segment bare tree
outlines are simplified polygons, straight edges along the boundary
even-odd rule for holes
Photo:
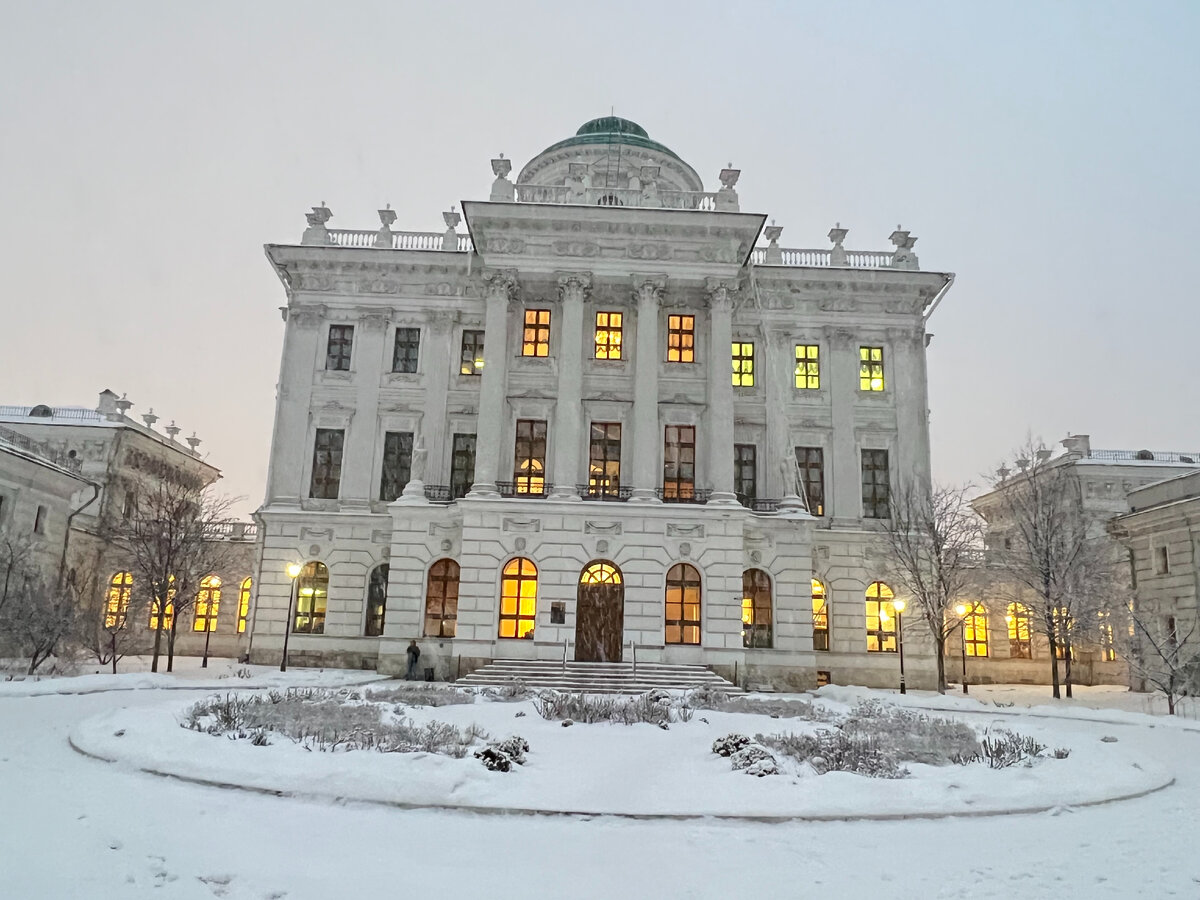
[[[199,479],[181,472],[169,472],[139,490],[137,507],[130,515],[112,526],[110,540],[128,559],[137,583],[143,584],[154,633],[151,670],[157,672],[163,636],[167,631],[167,671],[172,671],[176,632],[181,616],[193,607],[202,578],[222,568],[229,561],[229,543],[214,539],[218,523],[228,519],[232,499],[217,496]]]
[[[1194,616],[1182,623],[1175,615],[1158,615],[1149,610],[1143,610],[1131,601],[1125,611],[1127,622],[1114,624],[1114,629],[1120,628],[1122,654],[1132,673],[1166,698],[1169,714],[1175,715],[1178,699],[1200,694],[1200,621]]]
[[[72,588],[71,582],[62,583],[34,572],[27,572],[13,588],[3,613],[3,630],[9,634],[22,654],[29,659],[27,674],[32,674],[48,659],[69,646],[76,631],[79,614],[78,596]]]
[[[1053,698],[1061,698],[1064,683],[1070,698],[1072,649],[1097,634],[1102,613],[1113,608],[1120,595],[1114,548],[1099,517],[1089,516],[1084,509],[1080,481],[1073,465],[1050,459],[1047,448],[1030,440],[1015,453],[1015,468],[1000,467],[991,501],[976,504],[989,523],[989,563],[997,590],[1029,611],[1032,629],[1048,638]],[[1060,655],[1065,665],[1061,679],[1058,662]]]
[[[968,486],[929,486],[917,480],[900,484],[890,498],[891,516],[881,536],[877,550],[891,581],[910,595],[913,605],[933,637],[937,665],[937,687],[940,694],[946,691],[945,648],[948,636],[959,623],[950,611],[968,596],[976,583],[982,546],[982,522],[972,509],[967,498]]]
[[[133,624],[142,610],[141,605],[134,602],[132,589],[123,585],[107,585],[99,574],[98,559],[79,564],[75,569],[78,592],[82,598],[79,626],[79,642],[82,648],[90,653],[100,665],[111,665],[112,674],[116,674],[119,661],[128,654],[144,652],[145,642],[143,632]]]

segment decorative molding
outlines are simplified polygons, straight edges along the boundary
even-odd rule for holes
[[[526,519],[518,519],[510,517],[506,517],[502,519],[501,527],[502,531],[509,532],[515,532],[538,533],[541,531],[541,520],[536,518]]]
[[[612,536],[622,535],[623,531],[623,526],[621,522],[605,522],[585,520],[584,529],[584,534],[600,534]]]
[[[328,309],[323,303],[313,305],[295,305],[288,307],[288,322],[301,329],[316,328],[327,317]]]
[[[558,256],[564,256],[588,258],[598,257],[601,253],[600,245],[594,242],[574,240],[572,241],[555,241],[552,246],[554,254]]]
[[[666,275],[631,274],[630,278],[632,286],[632,296],[640,304],[658,305],[661,301],[667,284]]]
[[[687,537],[703,539],[705,536],[705,526],[700,523],[687,525],[679,523],[668,522],[666,526],[666,535],[669,537]]]
[[[558,273],[557,282],[559,299],[563,301],[586,302],[591,292],[593,280],[591,272],[573,272],[571,273]]]
[[[300,541],[326,539],[333,540],[334,536],[334,532],[332,528],[316,528],[309,526],[302,526],[300,533]]]
[[[480,277],[485,286],[485,292],[489,299],[494,298],[507,301],[515,298],[518,290],[517,269],[510,269],[488,268],[482,271]]]

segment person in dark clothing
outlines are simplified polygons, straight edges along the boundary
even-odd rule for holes
[[[414,638],[406,650],[407,658],[407,663],[406,680],[416,680],[418,663],[421,652]]]

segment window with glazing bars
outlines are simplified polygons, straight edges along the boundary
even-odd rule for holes
[[[754,344],[749,342],[736,342],[732,342],[732,383],[734,387],[752,387],[754,383]]]
[[[410,478],[413,446],[413,434],[408,432],[385,432],[379,500],[390,502],[399,498]]]
[[[465,496],[470,490],[473,484],[476,452],[476,434],[455,433],[453,437],[451,478],[450,489],[452,499],[457,499]]]
[[[885,386],[884,371],[883,348],[875,346],[860,346],[860,391],[877,392],[883,391]]]
[[[868,652],[897,652],[896,638],[897,632],[893,590],[883,582],[876,581],[867,587],[865,603],[867,647]]]
[[[771,648],[773,644],[772,627],[772,588],[770,578],[767,573],[759,569],[750,569],[743,572],[742,613],[742,632],[744,648]]]
[[[428,574],[427,581],[424,633],[426,637],[455,638],[460,575],[460,566],[456,561],[448,559],[440,559],[431,566]]]
[[[1031,645],[1031,616],[1028,608],[1021,604],[1011,603],[1007,605],[1006,620],[1010,645],[1010,658],[1032,658]]]
[[[686,644],[699,645],[701,641],[701,585],[699,571],[689,564],[675,564],[668,572],[666,581],[665,604],[665,643],[670,644]]]
[[[420,339],[420,329],[413,327],[397,327],[395,333],[392,372],[397,373],[417,373]]]
[[[460,361],[460,374],[470,376],[482,376],[484,363],[484,331],[478,330],[464,330],[462,334]]]
[[[367,616],[365,626],[365,636],[381,636],[384,630],[389,573],[389,564],[385,563],[374,568],[371,572],[369,579],[367,597]]]
[[[516,493],[539,495],[545,493],[545,468],[547,423],[543,420],[517,420],[516,427],[514,481]]]
[[[323,429],[317,428],[315,433],[310,495],[312,499],[337,499],[339,491],[343,451],[344,433],[343,429]]]
[[[549,348],[551,312],[549,309],[526,309],[524,315],[524,325],[522,343],[522,355],[528,357],[547,357]]]
[[[689,363],[694,362],[694,348],[695,344],[694,325],[694,315],[669,315],[668,320],[668,338],[667,361]]]
[[[861,455],[863,512],[863,518],[885,519],[890,518],[890,484],[888,464],[888,450],[864,449]]]
[[[663,499],[689,499],[694,496],[695,456],[695,426],[675,426],[667,425],[664,431],[664,456]]]
[[[354,329],[352,325],[335,325],[329,327],[326,364],[326,369],[332,371],[350,371]]]
[[[805,498],[811,514],[815,516],[824,516],[824,507],[823,447],[795,447],[795,454]]]
[[[826,651],[830,650],[829,633],[829,612],[825,585],[819,580],[813,577],[811,584],[812,609],[813,613],[813,650]]]
[[[734,488],[739,502],[747,506],[757,499],[756,478],[757,474],[756,455],[756,444],[734,444],[734,473],[735,483]]]
[[[595,330],[595,358],[601,360],[622,360],[623,312],[597,312]]]
[[[977,603],[964,618],[963,623],[966,655],[970,657],[988,657],[987,613],[985,609]]]
[[[592,422],[590,431],[589,472],[588,492],[593,496],[619,496],[621,448],[621,423]]]
[[[819,345],[795,345],[795,388],[800,389],[815,390],[820,388],[819,351]]]

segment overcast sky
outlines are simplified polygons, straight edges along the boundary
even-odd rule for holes
[[[851,249],[884,249],[897,222],[914,232],[923,268],[957,272],[958,281],[931,322],[930,375],[934,472],[944,482],[978,478],[1030,431],[1053,443],[1069,432],[1090,433],[1096,447],[1200,450],[1196,379],[1200,302],[1195,264],[1200,183],[1200,3],[993,3],[517,2],[125,3],[0,0],[0,255],[4,271],[0,403],[92,404],[106,386],[197,435],[247,513],[262,501],[281,345],[283,291],[262,254],[266,242],[299,242],[306,208],[325,200],[338,227],[377,228],[376,209],[390,201],[404,230],[442,230],[441,211],[464,199],[487,199],[491,157],[503,151],[515,167],[612,106],[692,164],[713,190],[723,164],[739,166],[742,210],[769,213],[784,228],[783,247],[822,247],[835,220],[850,228]]]

